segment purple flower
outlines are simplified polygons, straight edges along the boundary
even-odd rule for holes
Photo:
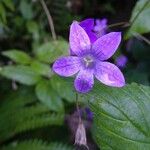
[[[128,60],[128,58],[124,55],[120,55],[120,56],[116,58],[115,63],[118,67],[123,68],[125,67]]]
[[[98,19],[97,20],[96,18],[94,23],[94,19],[86,19],[80,22],[80,26],[85,30],[88,35],[90,39],[91,43],[95,42],[97,39],[105,34],[106,34],[107,23],[107,19],[100,19],[102,20]]]
[[[89,38],[87,34],[83,28],[76,22],[77,21],[73,22],[70,28],[70,34],[69,41],[71,49],[76,56],[70,56],[62,57],[55,61],[53,68],[54,71],[61,76],[68,77],[77,74],[77,76],[74,82],[75,89],[79,92],[84,93],[85,93],[89,92],[92,88],[94,84],[94,76],[100,81],[104,84],[115,87],[121,87],[125,85],[125,80],[123,75],[117,66],[115,66],[115,65],[105,61],[106,60],[108,59],[114,54],[118,47],[120,43],[121,39],[121,33],[119,32],[112,32],[103,36],[98,39],[93,43],[91,43]]]

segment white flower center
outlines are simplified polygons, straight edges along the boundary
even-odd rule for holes
[[[94,62],[94,58],[91,56],[85,56],[83,59],[84,63],[86,67],[91,67],[92,66]]]

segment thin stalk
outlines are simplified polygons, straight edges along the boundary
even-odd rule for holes
[[[78,93],[76,93],[76,107],[78,114],[79,119],[79,123],[83,122],[82,121],[80,113],[79,105],[78,98]]]
[[[53,40],[56,40],[57,39],[55,30],[53,20],[49,10],[48,9],[46,4],[44,0],[40,0],[42,6],[46,14],[50,28],[52,35]]]
[[[118,22],[120,23],[111,24],[106,27],[109,28],[110,28],[118,26],[124,25],[124,27],[130,26],[130,23],[128,22]]]
[[[133,34],[137,39],[142,40],[148,44],[150,45],[150,40],[149,40],[140,34],[138,33],[133,33]]]

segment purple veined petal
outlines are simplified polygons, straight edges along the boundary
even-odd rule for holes
[[[123,87],[125,84],[125,80],[123,75],[119,68],[113,64],[112,64],[108,62],[102,62],[98,61],[96,64],[95,70],[94,73],[95,77],[104,84],[109,86],[118,87]]]
[[[79,23],[75,21],[75,22],[72,23],[70,29],[70,34],[69,39],[70,47],[73,53],[74,53],[79,56],[90,50],[91,46],[90,40],[87,34],[83,28],[78,24]]]
[[[56,60],[53,65],[53,71],[61,76],[65,76],[66,77],[71,76],[75,74],[79,71],[80,67],[80,59],[78,57],[72,56],[65,56],[67,57],[62,57]]]
[[[108,59],[114,54],[118,47],[121,41],[121,33],[119,32],[112,32],[110,33],[109,33],[105,35],[104,35],[95,41],[92,46],[92,50],[95,55],[96,55],[99,60],[106,60]]]
[[[81,21],[79,25],[86,31],[93,30],[94,24],[94,19],[90,18],[88,19],[84,19],[86,20]]]
[[[94,19],[90,18],[88,19],[84,19],[86,20],[81,21],[79,25],[85,30],[88,35],[90,39],[90,42],[93,43],[97,40],[96,34],[93,32],[94,26]]]
[[[94,84],[94,80],[93,71],[89,70],[80,70],[80,71],[77,76],[75,80],[74,85],[76,90],[81,93],[85,93],[89,92],[92,88]]]

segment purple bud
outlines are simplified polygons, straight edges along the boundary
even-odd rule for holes
[[[128,58],[124,55],[120,55],[120,56],[116,58],[115,62],[118,67],[123,68],[125,67],[128,61]]]

